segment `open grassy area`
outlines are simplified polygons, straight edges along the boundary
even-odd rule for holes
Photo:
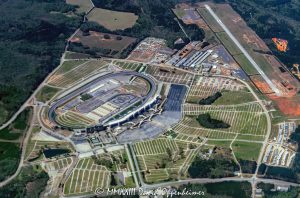
[[[217,37],[218,37],[225,47],[230,53],[232,55],[236,55],[241,53],[241,52],[237,46],[235,44],[225,32],[219,32],[221,33],[216,33]]]
[[[216,100],[213,104],[214,105],[231,105],[244,103],[251,102],[255,101],[255,99],[252,94],[252,93],[244,91],[222,91],[222,96]]]
[[[42,102],[46,102],[53,98],[57,92],[61,90],[61,89],[56,88],[48,86],[45,85],[45,87],[44,85],[36,95],[37,100]]]
[[[132,13],[126,12],[121,12],[104,9],[98,8],[94,8],[88,15],[87,17],[89,21],[93,21],[98,23],[108,29],[112,31],[117,30],[124,30],[124,29],[132,27],[135,23],[138,18],[138,16]]]
[[[69,60],[71,61],[67,61],[63,62],[63,63],[55,73],[57,75],[62,74],[69,71],[70,70],[88,61],[82,60]]]
[[[229,140],[222,141],[208,140],[206,143],[206,144],[218,146],[222,147],[229,148],[230,145],[232,141],[227,141]]]
[[[27,129],[29,125],[30,119],[32,115],[32,109],[28,107],[17,117],[15,121],[14,121],[7,127],[1,130],[0,131],[0,139],[9,140],[15,140],[20,138],[24,133]]]
[[[245,72],[249,75],[251,75],[258,74],[257,70],[254,67],[248,60],[245,56],[244,54],[238,54],[240,55],[235,55],[234,58]]]
[[[256,161],[259,155],[262,144],[260,143],[242,142],[236,141],[232,144],[233,153],[234,152],[237,159],[241,159],[246,160]]]
[[[76,82],[84,79],[85,77],[90,76],[96,73],[99,73],[99,71],[105,69],[107,65],[107,62],[102,60],[92,60],[90,61],[83,62],[79,61],[72,61],[71,65],[70,66],[67,62],[65,66],[63,66],[49,78],[48,83],[50,85],[58,87],[68,87],[72,85],[72,84]]]
[[[211,29],[215,32],[220,32],[224,30],[221,27],[215,20],[211,15],[206,8],[202,7],[204,8],[198,8],[197,10],[200,15],[205,21]]]

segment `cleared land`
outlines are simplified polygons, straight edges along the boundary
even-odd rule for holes
[[[37,100],[42,102],[46,102],[53,98],[54,97],[56,93],[58,93],[61,89],[56,88],[45,85],[45,86],[42,87],[36,95]]]
[[[104,9],[98,8],[94,8],[88,15],[87,17],[89,21],[93,21],[98,23],[108,29],[112,31],[117,30],[124,30],[124,29],[132,27],[135,23],[138,18],[138,16],[133,13],[125,12],[121,12]]]
[[[136,39],[132,37],[123,36],[111,34],[92,31],[89,31],[89,34],[83,34],[83,32],[82,31],[78,31],[76,35],[72,38],[71,42],[80,43],[85,47],[89,47],[91,49],[95,48],[99,49],[110,50],[104,55],[109,56],[116,57],[120,57],[123,50],[124,50],[129,46],[136,41]],[[97,52],[97,54],[102,55],[101,53]]]

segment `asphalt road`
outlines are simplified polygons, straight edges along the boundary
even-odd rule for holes
[[[260,67],[254,60],[241,44],[239,42],[226,26],[214,12],[210,7],[210,6],[206,4],[205,7],[222,28],[228,35],[230,38],[236,45],[241,51],[249,61],[259,73],[267,83],[270,87],[276,94],[276,95],[280,96],[280,91],[276,86],[262,70]]]

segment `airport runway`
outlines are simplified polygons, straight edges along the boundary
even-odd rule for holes
[[[220,19],[214,12],[210,7],[210,6],[206,4],[205,7],[209,12],[222,28],[228,35],[230,38],[236,45],[246,57],[249,61],[259,73],[262,77],[267,83],[277,96],[281,96],[280,91],[276,86],[262,70],[260,67],[254,60],[250,55],[244,48],[230,31]]]

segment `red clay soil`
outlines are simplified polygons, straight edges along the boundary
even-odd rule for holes
[[[275,102],[281,112],[286,115],[292,117],[296,116],[300,116],[300,98],[299,96],[289,97],[278,97],[274,95],[268,95],[269,98]]]

